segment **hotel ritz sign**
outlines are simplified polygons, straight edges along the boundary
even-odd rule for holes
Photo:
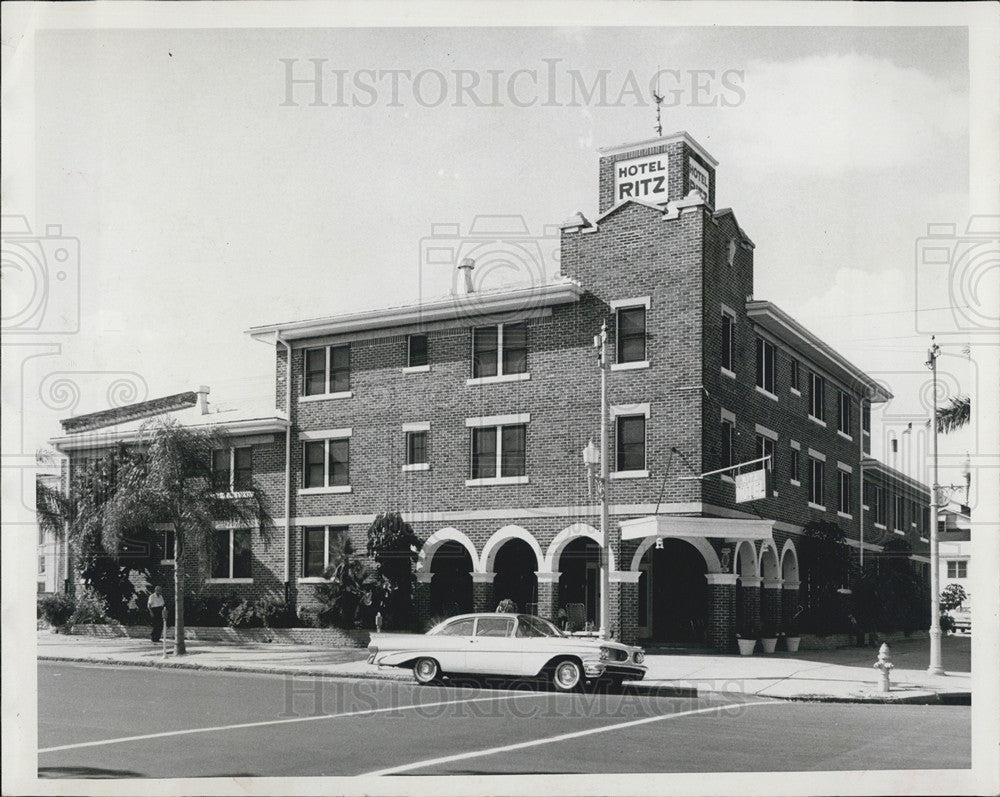
[[[614,164],[614,175],[615,205],[630,199],[656,204],[666,204],[669,198],[668,163],[667,152],[654,155],[619,161]],[[709,195],[709,174],[705,168],[693,159],[688,160],[688,187],[699,191],[707,199]]]

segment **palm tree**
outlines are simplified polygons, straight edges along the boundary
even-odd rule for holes
[[[139,444],[144,450],[143,456],[126,463],[118,472],[118,488],[104,507],[102,517],[105,541],[113,543],[158,523],[169,523],[174,533],[175,655],[184,655],[184,612],[185,554],[188,549],[210,556],[218,548],[216,528],[256,528],[265,542],[269,541],[274,527],[265,494],[255,483],[241,490],[239,497],[219,493],[213,482],[212,458],[214,451],[229,445],[224,434],[215,429],[203,430],[184,427],[171,420],[156,420],[142,428]]]
[[[966,426],[970,422],[971,406],[971,400],[969,396],[959,395],[950,398],[947,406],[942,407],[937,410],[937,430],[942,433],[948,433]]]

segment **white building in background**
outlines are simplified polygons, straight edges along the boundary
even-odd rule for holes
[[[970,510],[968,506],[953,504],[939,510],[938,524],[939,538],[939,562],[940,582],[942,591],[951,584],[957,584],[964,589],[968,597],[963,606],[971,607],[971,592],[969,576],[972,547],[971,536]]]

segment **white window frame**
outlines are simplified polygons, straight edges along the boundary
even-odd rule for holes
[[[648,438],[650,411],[650,403],[641,403],[629,405],[612,405],[610,409],[611,420],[614,425],[615,441],[615,449],[612,453],[614,468],[609,469],[609,478],[614,479],[636,479],[649,477],[648,462]],[[638,470],[617,470],[618,418],[644,417],[644,439],[643,444],[644,462],[645,468]]]
[[[245,531],[249,532],[252,545],[253,528],[244,527],[227,527],[229,528],[216,529],[216,531],[228,531],[228,569],[229,577],[211,577],[206,579],[204,583],[217,584],[253,584],[253,577],[235,577],[232,575],[234,571],[234,536],[237,531]],[[252,556],[251,558],[251,574],[252,572]]]
[[[301,527],[300,542],[300,553],[301,563],[300,572],[305,568],[305,533],[306,529],[323,527],[324,531],[324,560],[323,573],[330,567],[329,553],[330,533],[331,529],[346,530],[347,526],[341,525],[307,524]],[[297,577],[297,583],[308,584],[314,584],[329,583],[329,580],[323,577],[309,576],[301,575]]]
[[[412,433],[426,433],[429,443],[430,422],[414,422],[402,424],[402,431],[404,435],[404,443],[405,449],[404,456],[407,462],[402,465],[402,471],[406,472],[425,471],[430,469],[429,459],[422,463],[409,463],[409,435]]]
[[[736,346],[736,315],[734,311],[726,305],[722,303],[721,308],[721,316],[730,319],[730,334],[728,339],[722,339],[724,354],[728,354],[729,363],[731,367],[727,368],[724,364],[720,364],[720,372],[727,377],[735,379],[736,377],[735,371],[737,347]]]
[[[825,428],[828,425],[825,419],[826,411],[826,378],[811,368],[808,372],[809,376],[809,401],[808,416],[810,420]],[[815,404],[814,397],[818,393],[820,400],[822,417],[814,414]],[[815,380],[820,380],[822,384],[822,390],[816,391]]]
[[[246,498],[253,495],[253,491],[241,491],[237,492],[235,489],[235,453],[237,449],[250,449],[251,453],[251,478],[253,471],[252,465],[253,453],[253,445],[246,445],[244,446],[229,446],[227,450],[229,454],[229,483],[227,491],[222,491],[215,493],[219,497]],[[213,478],[214,476],[214,467],[213,469]]]
[[[402,370],[403,373],[426,373],[431,371],[431,366],[429,356],[429,336],[425,333],[414,333],[406,335],[406,348],[407,364]],[[428,352],[428,362],[423,365],[411,365],[411,358],[412,354],[411,349],[411,342],[413,337],[423,337],[427,340]]]
[[[299,443],[324,441],[324,486],[318,487],[299,487],[296,494],[300,495],[340,494],[353,492],[351,484],[343,485],[330,485],[329,450],[329,444],[331,440],[351,439],[354,429],[348,428],[307,431],[299,433]],[[301,445],[301,467],[300,482],[304,482],[305,466],[305,446]],[[351,475],[350,459],[349,458],[348,471],[349,480]]]
[[[648,334],[644,333],[644,345],[645,359],[638,361],[618,362],[617,358],[618,350],[618,330],[620,329],[619,314],[621,310],[627,310],[641,307],[645,310],[644,325],[648,323],[648,314],[651,307],[651,296],[645,296],[618,300],[613,300],[608,304],[615,312],[616,333],[615,348],[615,361],[610,366],[610,370],[616,371],[646,369],[650,367],[648,345]]]
[[[851,431],[853,410],[852,412],[853,401],[849,392],[837,387],[837,398],[838,402],[837,411],[838,415],[837,420],[837,427],[838,435],[849,441],[853,441],[853,435]],[[846,400],[847,415],[846,422],[847,429],[842,428],[844,404]]]
[[[353,388],[346,391],[331,392],[326,392],[308,395],[304,394],[307,376],[306,362],[308,352],[321,348],[325,348],[325,361],[324,382],[326,390],[328,391],[330,383],[331,353],[332,348],[348,347],[349,363],[351,358],[350,343],[341,344],[329,344],[323,347],[315,346],[302,348],[302,383],[298,398],[298,402],[305,402],[353,398],[354,394]],[[349,366],[349,375],[353,368]]]
[[[816,496],[816,485],[818,482],[823,500],[825,501],[825,456],[809,448],[809,461],[808,465],[809,469],[809,488],[808,505],[810,508],[822,511],[826,511],[826,505],[813,500]],[[816,464],[822,469],[822,478],[817,481],[815,470]]]
[[[946,562],[946,579],[965,580],[968,578],[968,559],[948,559]],[[949,572],[954,564],[955,568],[956,574],[953,575]],[[964,571],[962,574],[958,574],[958,569],[961,565]]]
[[[850,466],[838,461],[837,465],[838,491],[838,516],[849,520],[853,520],[852,505],[853,470]],[[844,489],[844,479],[847,478],[847,490]]]
[[[756,392],[774,401],[779,401],[777,394],[777,386],[778,378],[777,374],[778,348],[775,343],[757,332],[755,339],[755,388]],[[767,379],[767,373],[766,354],[769,346],[772,353],[772,364],[771,373],[773,390],[768,390],[766,386],[757,382],[758,377],[766,383]],[[760,373],[757,373],[756,360],[758,344],[762,347]]]
[[[496,438],[496,457],[495,472],[499,475],[502,471],[502,430],[504,426],[525,425],[525,472],[528,466],[527,439],[527,427],[530,422],[530,413],[512,414],[466,418],[465,424],[468,429],[481,428],[495,428]],[[471,487],[478,486],[527,484],[531,481],[526,473],[521,476],[500,476],[477,478],[469,478],[465,479],[465,485]],[[472,442],[472,437],[470,432],[469,443],[469,472],[471,472]]]
[[[721,426],[727,423],[730,427],[730,437],[729,466],[734,465],[734,447],[736,432],[736,417],[734,413],[723,408],[720,408],[720,437],[721,435]],[[735,479],[727,473],[720,474],[721,481],[731,483],[735,483]]]
[[[502,322],[495,325],[497,334],[497,375],[466,378],[466,386],[482,385],[530,380],[530,371],[527,360],[528,353],[527,340],[527,329],[526,320]],[[503,371],[503,327],[508,324],[512,325],[525,323],[526,335],[526,346],[525,350],[526,364],[526,371],[506,375]],[[475,327],[473,327],[470,336],[470,345],[471,349],[470,362],[474,369],[475,357]]]

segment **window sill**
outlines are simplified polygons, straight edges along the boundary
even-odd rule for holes
[[[301,577],[297,579],[297,584],[327,584],[331,581],[322,577]]]
[[[824,428],[828,427],[827,426],[826,422],[816,417],[809,413],[808,417],[811,421],[819,425]]]
[[[351,391],[342,391],[342,392],[319,394],[299,396],[298,401],[303,403],[326,400],[346,399],[353,398],[355,392]]]
[[[870,511],[870,509],[869,505],[865,504],[862,505],[862,510],[866,511]]]
[[[629,470],[627,471],[615,471],[610,473],[609,476],[612,479],[630,479],[649,478],[649,470]]]
[[[243,499],[253,497],[254,493],[251,491],[231,491],[229,492],[219,492],[215,493],[215,497],[221,499]]]
[[[820,511],[826,511],[826,506],[817,504],[810,501],[806,504],[809,508]]]
[[[402,373],[406,374],[419,373],[427,373],[431,371],[431,367],[428,363],[427,365],[415,366],[410,366],[402,368]]]
[[[530,380],[530,372],[523,372],[525,373],[507,374],[494,376],[478,377],[470,378],[466,380],[466,386],[493,384],[511,382],[527,381]]]
[[[644,360],[642,361],[635,361],[616,363],[610,364],[610,371],[619,371],[647,369],[651,366],[648,360]]]
[[[721,474],[720,478],[723,482],[735,484],[735,479],[732,477],[725,474]]]
[[[843,512],[838,510],[837,515],[839,517],[848,520],[853,520],[853,515],[848,513]]]
[[[472,479],[468,479],[464,482],[466,486],[480,486],[525,484],[529,483],[529,476],[510,476],[508,477],[492,477]]]
[[[801,397],[801,392],[798,388],[790,387],[790,393],[798,397]]]
[[[791,479],[790,480],[790,484],[793,486],[797,487],[801,487],[801,483],[799,480]]]
[[[929,539],[921,536],[922,537],[919,537],[920,542],[927,543],[929,542]]]
[[[333,494],[352,493],[352,487],[348,485],[341,486],[318,487],[312,488],[302,488],[297,491],[298,495],[312,495]]]
[[[773,401],[777,402],[779,401],[778,396],[762,387],[758,385],[755,385],[755,391],[760,394],[765,396]]]
[[[733,371],[723,366],[720,366],[720,373],[723,375],[735,380],[736,376]]]
[[[407,464],[402,466],[402,472],[428,471],[430,468],[429,463],[415,463],[411,464]]]
[[[252,584],[254,580],[251,578],[210,578],[205,580],[205,584]]]
[[[848,441],[853,442],[853,436],[850,435],[839,429],[838,428],[837,434],[842,438]]]
[[[162,566],[172,566],[176,563],[174,559],[161,559],[158,563]]]
[[[875,528],[881,530],[886,530],[886,525],[877,522],[873,524]]]
[[[893,529],[893,533],[901,536],[905,536],[905,532],[901,530],[897,529]]]

